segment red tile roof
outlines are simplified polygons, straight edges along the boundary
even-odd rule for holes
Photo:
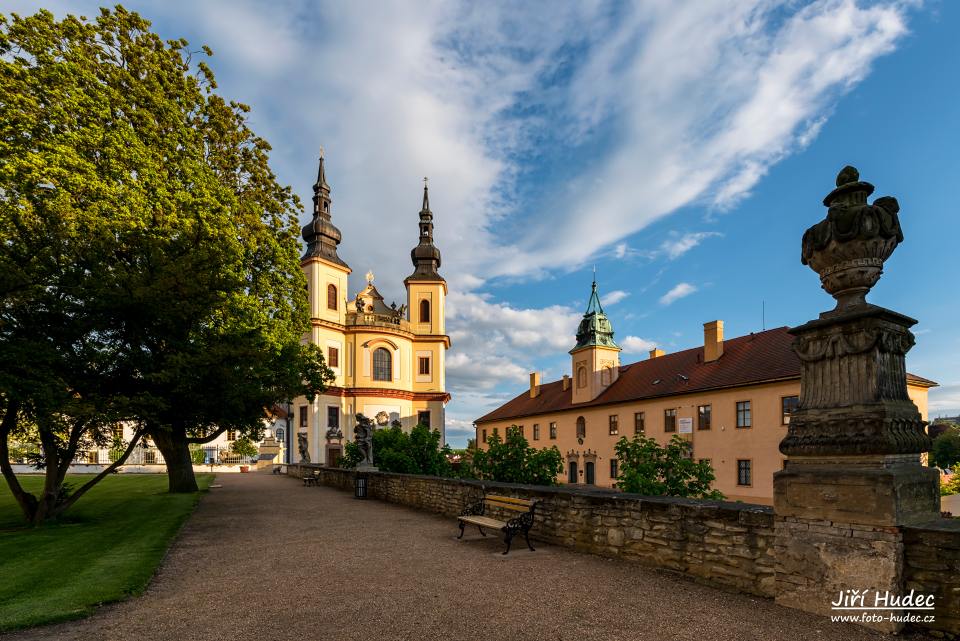
[[[477,420],[477,424],[586,407],[590,407],[783,380],[796,379],[800,377],[800,361],[791,348],[792,338],[786,326],[724,341],[724,352],[720,359],[704,364],[702,346],[626,365],[620,367],[618,379],[594,400],[574,405],[572,401],[572,389],[562,390],[562,380],[543,384],[537,397],[531,398],[528,390]],[[913,384],[931,387],[937,383],[908,373],[908,381]]]

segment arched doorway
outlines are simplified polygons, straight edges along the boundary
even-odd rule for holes
[[[569,472],[568,475],[568,483],[575,484],[579,482],[578,475],[578,465],[576,461],[570,461],[568,465]]]

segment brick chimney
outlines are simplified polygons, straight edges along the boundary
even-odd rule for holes
[[[530,397],[535,398],[539,395],[540,391],[540,375],[538,372],[530,373]]]
[[[704,362],[710,362],[718,360],[723,354],[723,342],[724,338],[723,331],[723,320],[716,320],[704,324]]]
[[[569,390],[570,386],[570,376],[566,374],[563,375],[562,383],[562,387],[563,391],[565,391]]]
[[[665,351],[659,348],[657,348],[650,350],[649,355],[649,359],[654,359],[665,355]]]

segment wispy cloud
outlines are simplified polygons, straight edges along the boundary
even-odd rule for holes
[[[660,304],[666,306],[671,304],[680,299],[690,295],[697,291],[697,286],[685,282],[681,282],[672,288],[659,299]]]
[[[691,233],[687,233],[677,237],[669,238],[663,242],[660,249],[670,260],[674,260],[682,256],[708,238],[722,236],[720,232],[695,232]]]
[[[601,296],[600,301],[602,306],[612,306],[622,301],[630,295],[628,292],[621,290],[613,290]]]

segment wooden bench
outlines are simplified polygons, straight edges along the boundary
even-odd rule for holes
[[[320,471],[316,469],[313,473],[305,475],[302,478],[305,487],[310,485],[317,486],[319,485]]]
[[[460,533],[458,539],[463,537],[464,529],[467,524],[476,525],[482,535],[486,536],[484,528],[502,531],[505,537],[506,549],[503,553],[505,555],[509,553],[513,536],[522,533],[530,550],[535,551],[529,540],[529,530],[533,524],[536,505],[537,501],[497,495],[485,494],[483,499],[466,507],[458,517]],[[507,521],[497,520],[486,515],[490,509],[503,510],[518,513]]]

